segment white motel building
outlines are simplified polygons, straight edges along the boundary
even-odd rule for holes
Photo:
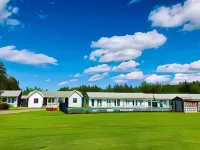
[[[83,98],[83,95],[78,91],[61,91],[49,92],[45,91],[45,92],[34,91],[25,96],[22,96],[22,91],[0,91],[0,98],[5,102],[14,106],[14,107],[18,107],[25,106],[24,104],[26,103],[26,107],[35,108],[40,108],[45,107],[48,105],[56,105],[60,103],[65,103],[68,108],[80,108],[85,106],[83,105],[87,105],[92,108],[117,108],[130,109],[134,111],[170,111],[170,105],[172,105],[172,111],[177,112],[200,112],[200,94],[157,94],[135,93],[123,93],[101,92],[87,92],[87,98]]]

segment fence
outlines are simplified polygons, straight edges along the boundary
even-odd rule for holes
[[[80,114],[97,113],[109,113],[126,112],[169,112],[170,110],[170,108],[164,108],[148,107],[132,108],[68,108],[64,106],[66,105],[62,104],[60,106],[60,110],[65,113],[68,114]]]

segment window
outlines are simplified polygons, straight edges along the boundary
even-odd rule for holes
[[[38,103],[38,98],[34,98],[34,103]]]
[[[117,106],[120,106],[120,100],[117,100]]]
[[[97,100],[97,105],[98,107],[102,107],[102,100]]]
[[[63,102],[63,98],[59,98],[58,101],[59,102],[63,103],[61,102]]]
[[[77,98],[73,98],[73,103],[77,103]]]
[[[152,107],[158,107],[158,103],[156,102],[152,102]]]
[[[160,107],[163,107],[163,103],[164,103],[161,99],[160,103]]]
[[[14,103],[15,102],[15,98],[12,98],[12,103]]]
[[[48,98],[48,103],[56,103],[57,99],[58,98]]]
[[[129,100],[125,100],[125,106],[128,106],[129,104]]]
[[[11,103],[11,98],[8,98],[7,102],[8,100],[8,103]]]
[[[48,103],[55,103],[55,98],[49,98],[48,101]]]
[[[134,104],[135,101],[133,99],[132,103],[134,107],[135,102]]]
[[[148,101],[148,106],[151,107],[151,101]]]
[[[111,100],[107,100],[107,107],[111,107]]]
[[[94,106],[94,99],[92,99],[91,102],[92,102],[92,106]]]
[[[138,103],[137,104],[138,101],[136,99],[136,107]]]
[[[114,100],[114,106],[116,106],[116,100]]]

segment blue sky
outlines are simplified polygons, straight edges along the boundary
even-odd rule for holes
[[[22,88],[35,86],[50,90],[56,90],[63,86],[78,86],[83,84],[88,85],[96,84],[103,87],[117,83],[128,83],[129,85],[136,86],[145,81],[153,83],[164,83],[175,84],[186,80],[189,82],[200,80],[200,41],[199,37],[200,33],[200,9],[199,11],[200,3],[198,0],[143,0],[138,1],[120,0],[97,0],[93,1],[89,0],[70,0],[66,1],[62,0],[45,0],[41,1],[29,0],[1,0],[0,5],[0,61],[4,63],[7,69],[9,74],[19,80],[20,86]]]

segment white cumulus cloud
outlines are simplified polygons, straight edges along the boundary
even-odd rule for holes
[[[76,79],[71,79],[70,82],[76,82],[78,80]]]
[[[145,76],[142,71],[136,71],[126,74],[121,74],[118,76],[113,77],[112,79],[115,80],[141,80],[145,78]]]
[[[87,59],[89,57],[86,55],[85,54],[84,59]]]
[[[103,65],[94,66],[96,67],[91,67],[87,69],[85,69],[84,73],[92,74],[104,72],[109,72],[111,69],[111,67],[106,64],[101,64]]]
[[[180,64],[172,63],[174,64],[169,64],[158,66],[157,71],[158,72],[167,72],[176,73],[180,73],[195,72],[200,72],[200,60],[196,61],[195,61],[189,64]]]
[[[163,75],[151,74],[153,75],[149,75],[145,80],[146,82],[153,83],[153,84],[156,83],[166,83],[170,81],[170,75]]]
[[[124,72],[128,71],[129,72],[137,69],[135,68],[140,64],[132,60],[129,61],[125,62],[123,62],[117,66],[114,66],[112,69],[112,71],[117,72]]]
[[[18,7],[13,7],[10,5],[9,4],[10,0],[0,0],[0,24],[3,25],[9,25],[13,26],[21,24],[19,23],[21,22],[15,19],[13,19],[14,15],[18,13],[19,9]]]
[[[81,75],[82,74],[78,73],[73,76],[76,78],[77,78],[81,76]]]
[[[108,75],[108,73],[105,73],[101,74],[96,74],[91,77],[90,77],[88,81],[95,81],[103,79],[104,77]]]
[[[21,22],[15,19],[7,19],[7,20],[6,24],[9,25],[13,25],[13,26],[21,24],[19,23]]]
[[[167,40],[167,39],[164,35],[160,34],[155,30],[146,33],[138,32],[132,35],[118,36],[114,36],[109,38],[107,37],[103,37],[99,39],[99,40],[95,42],[93,41],[91,45],[92,48],[97,48],[99,49],[92,52],[91,52],[90,56],[90,60],[96,61],[97,60],[100,62],[102,62],[123,61],[135,59],[141,56],[143,50],[148,49],[157,48],[163,45]]]
[[[187,82],[200,81],[200,74],[198,73],[188,74],[178,73],[176,74],[175,75],[175,76],[173,80],[172,79],[171,84],[177,84],[187,81]]]
[[[68,81],[62,81],[64,82],[60,82],[58,85],[58,86],[62,86],[68,84]]]
[[[199,19],[200,13],[200,0],[186,0],[183,4],[181,3],[174,5],[168,7],[164,6],[159,7],[152,11],[149,16],[149,20],[152,21],[152,26],[165,27],[174,27],[183,26],[183,30],[190,31],[197,29],[200,29],[200,17]]]
[[[140,2],[142,0],[130,0],[128,4],[131,5],[134,3]]]
[[[52,57],[46,56],[48,55],[41,54],[37,54],[28,50],[25,49],[21,50],[17,50],[15,46],[8,46],[0,48],[0,59],[1,59],[13,62],[24,64],[38,65],[45,64],[50,64],[57,65],[57,60]]]

